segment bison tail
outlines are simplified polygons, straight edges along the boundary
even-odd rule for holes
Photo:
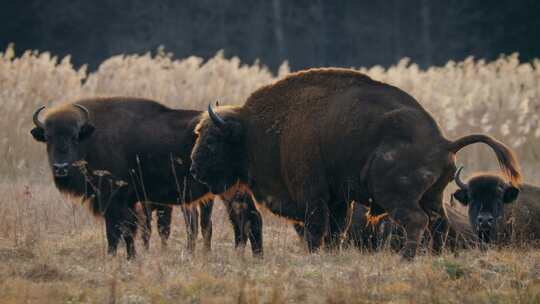
[[[499,165],[504,174],[514,185],[519,186],[521,183],[521,170],[518,162],[514,154],[511,149],[501,142],[489,136],[480,134],[471,135],[465,136],[453,142],[450,142],[448,147],[449,151],[455,154],[461,149],[468,145],[480,142],[487,144],[495,153],[499,163]]]

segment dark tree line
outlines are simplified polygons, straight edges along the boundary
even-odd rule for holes
[[[38,49],[60,55],[71,54],[75,64],[89,63],[93,69],[105,58],[122,53],[142,53],[155,50],[161,45],[179,58],[191,55],[210,57],[223,48],[226,56],[238,56],[245,62],[251,63],[257,59],[274,69],[286,58],[293,69],[317,66],[369,66],[377,64],[387,66],[406,56],[423,66],[445,64],[449,59],[460,60],[470,55],[480,58],[493,59],[503,53],[519,52],[522,60],[540,57],[540,1],[530,0],[477,1],[461,0],[438,1],[424,0],[389,0],[385,1],[349,0],[299,0],[295,1],[277,0],[162,0],[158,1],[136,0],[52,0],[46,1],[27,0],[23,1],[4,1],[0,6],[0,47],[4,48],[13,41],[17,50]]]

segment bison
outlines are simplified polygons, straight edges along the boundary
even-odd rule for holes
[[[404,228],[407,238],[402,254],[405,259],[414,259],[420,237],[427,227],[434,232],[434,251],[439,252],[444,243],[448,227],[448,223],[442,204],[442,192],[455,175],[455,154],[465,146],[482,141],[493,149],[504,173],[517,185],[520,181],[520,169],[512,151],[500,142],[486,135],[469,135],[453,141],[447,139],[431,115],[412,97],[396,87],[374,80],[354,70],[333,68],[319,68],[294,73],[270,85],[264,86],[250,95],[243,106],[209,108],[196,127],[197,139],[191,155],[191,172],[194,177],[208,186],[212,193],[226,195],[238,189],[246,190],[259,202],[276,214],[305,224],[307,248],[311,252],[319,249],[327,232],[332,247],[346,228],[349,201],[367,202],[371,198],[370,207],[374,215],[385,212]]]
[[[506,181],[501,176],[489,174],[478,174],[470,178],[468,182],[462,181],[460,175],[464,167],[460,167],[456,174],[455,181],[459,188],[453,193],[453,197],[463,205],[468,207],[468,216],[470,225],[478,241],[484,244],[508,244],[512,243],[517,245],[537,243],[540,238],[540,225],[537,220],[540,215],[540,188],[526,183],[517,187]]]
[[[38,118],[45,106],[39,107],[33,114],[34,127],[30,132],[36,140],[46,143],[47,154],[56,187],[62,192],[81,197],[87,201],[96,215],[102,215],[105,219],[108,253],[115,255],[120,238],[125,241],[128,259],[135,256],[134,236],[137,230],[137,217],[134,209],[136,202],[145,202],[148,216],[151,208],[147,203],[158,203],[164,205],[193,206],[211,202],[214,197],[204,185],[192,179],[189,173],[191,150],[195,142],[194,129],[202,112],[196,111],[171,109],[152,100],[122,97],[84,99],[48,110],[43,121]],[[234,229],[249,235],[254,255],[262,255],[261,217],[248,198],[242,202],[242,207],[235,212],[229,211],[230,217],[241,217],[243,221],[232,221],[233,225],[243,225]],[[162,209],[158,214],[162,236],[166,238],[170,230],[170,209]],[[196,219],[190,210],[185,217],[193,219],[188,222],[188,248],[193,250],[195,237]],[[203,216],[203,229],[208,237],[211,233],[210,209]],[[243,239],[237,242],[238,247],[244,245],[246,237],[242,234]],[[226,205],[228,209],[234,208],[231,202]],[[147,243],[148,235],[143,236]]]

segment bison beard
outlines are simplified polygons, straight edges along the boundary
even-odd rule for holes
[[[367,203],[371,209],[386,212],[405,230],[406,240],[402,253],[403,258],[411,259],[415,256],[420,237],[427,227],[432,231],[434,252],[440,252],[444,244],[448,228],[448,221],[442,205],[442,191],[452,179],[455,171],[455,155],[461,148],[476,142],[484,142],[493,149],[505,174],[517,184],[520,178],[519,168],[513,154],[506,146],[487,136],[481,135],[468,136],[453,142],[445,139],[440,129],[429,113],[411,96],[397,88],[371,79],[351,69],[311,69],[296,73],[254,92],[241,107],[220,107],[215,112],[210,108],[196,127],[198,137],[192,153],[192,171],[199,180],[219,194],[238,181],[249,187],[257,200],[276,214],[304,223],[307,244],[310,251],[319,249],[326,234],[331,244],[339,244],[334,240],[347,230],[348,201]]]
[[[206,249],[210,249],[210,241],[212,230],[211,216],[213,195],[208,195],[208,188],[192,179],[189,173],[191,150],[195,140],[193,132],[201,112],[184,110],[173,110],[151,100],[118,97],[110,98],[85,99],[49,110],[43,122],[37,117],[44,107],[38,108],[33,117],[35,127],[31,132],[35,139],[47,143],[47,152],[55,184],[60,191],[84,198],[90,205],[95,214],[105,217],[108,252],[115,255],[120,239],[125,241],[128,259],[135,256],[134,238],[139,218],[135,209],[137,202],[144,202],[144,212],[146,216],[143,241],[148,248],[152,209],[157,211],[159,233],[164,243],[170,234],[171,205],[182,205],[188,233],[188,250],[194,251],[198,227],[198,212],[196,207],[201,204],[201,225]],[[250,234],[254,255],[262,255],[261,215],[255,210],[252,200],[248,198],[242,202],[250,207],[231,214],[232,223],[242,234],[237,235],[237,247],[244,247]],[[237,225],[246,225],[252,229],[238,229]],[[235,218],[242,215],[243,221]],[[226,204],[228,211],[233,207]]]

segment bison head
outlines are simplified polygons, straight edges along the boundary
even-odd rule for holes
[[[504,216],[505,205],[512,203],[516,200],[519,194],[519,189],[505,182],[501,177],[494,175],[487,175],[485,174],[476,176],[470,179],[468,183],[461,182],[460,175],[463,167],[460,167],[456,173],[455,177],[455,181],[459,188],[452,196],[463,205],[468,207],[469,220],[474,232],[476,233],[480,241],[487,243],[494,242],[501,231],[501,226]]]
[[[195,130],[197,137],[191,156],[192,160],[190,171],[193,177],[199,181],[207,185],[212,193],[216,194],[220,194],[224,192],[237,182],[241,180],[245,180],[246,172],[245,166],[244,137],[243,127],[240,121],[235,115],[235,111],[223,111],[223,118],[215,112],[209,104],[208,109],[208,115],[204,115]]]
[[[94,130],[94,126],[89,121],[89,111],[84,107],[75,103],[72,109],[63,110],[54,112],[48,116],[44,122],[39,121],[39,114],[46,106],[39,107],[33,114],[33,120],[35,127],[30,131],[35,140],[46,143],[49,163],[53,172],[54,178],[63,178],[68,177],[72,169],[74,162],[85,158],[84,149],[80,147],[81,143],[91,136]]]

